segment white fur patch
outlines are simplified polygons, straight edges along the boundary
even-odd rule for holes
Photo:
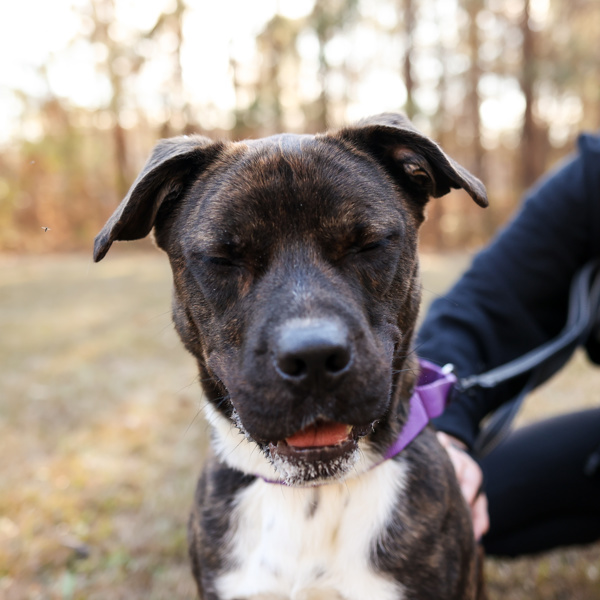
[[[286,471],[287,465],[281,464],[278,470],[253,441],[249,439],[228,419],[216,410],[208,401],[204,407],[205,415],[207,420],[213,429],[212,445],[218,457],[227,465],[248,474],[252,474],[272,482],[284,481],[286,477]],[[364,443],[364,439],[358,441],[358,451],[355,455],[348,458],[350,471],[347,476],[352,477],[370,470],[381,461],[381,457],[372,453]]]
[[[213,429],[212,446],[217,456],[227,465],[248,474],[253,474],[268,480],[279,480],[280,476],[255,443],[245,437],[233,423],[215,409],[208,401],[204,406],[205,417]]]
[[[290,600],[321,599],[364,600],[370,598],[381,600],[401,600],[404,591],[394,580],[374,570],[370,562],[370,555],[394,508],[403,491],[406,467],[402,462],[388,461],[371,471],[345,481],[313,488],[296,488],[274,485],[258,480],[241,493],[231,520],[231,569],[216,580],[219,597],[224,600],[265,598],[272,597]]]
[[[230,568],[215,581],[219,597],[223,600],[358,600],[373,598],[380,600],[402,600],[404,593],[401,585],[389,577],[374,570],[369,557],[392,515],[394,507],[404,494],[407,466],[404,461],[390,460],[371,470],[377,458],[361,451],[356,467],[345,480],[314,487],[299,488],[267,483],[259,478],[240,493],[231,519],[230,534]],[[214,443],[219,457],[232,467],[272,480],[280,479],[278,473],[254,443],[248,440],[224,417],[210,407],[207,415],[216,432]]]

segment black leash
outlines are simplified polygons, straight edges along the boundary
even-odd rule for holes
[[[511,425],[525,398],[532,390],[543,383],[564,366],[576,348],[586,342],[594,330],[600,334],[600,259],[595,259],[585,264],[575,275],[571,283],[568,316],[565,327],[557,337],[516,359],[482,374],[469,376],[458,381],[457,390],[464,391],[475,387],[492,388],[501,383],[522,374],[530,373],[527,383],[519,394],[513,399],[505,403],[492,415],[475,442],[474,453],[480,457],[484,456],[499,444],[509,432]]]

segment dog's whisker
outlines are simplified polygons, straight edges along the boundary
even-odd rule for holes
[[[206,400],[200,408],[199,407],[198,414],[194,417],[194,421],[196,419],[199,413],[204,412],[205,414],[205,422],[204,433],[209,432],[210,429],[216,425],[217,415],[212,413],[207,413],[205,409],[208,407],[212,407],[213,405],[210,401]],[[220,402],[215,405],[215,408],[219,408],[223,402],[229,398],[225,397]]]
[[[168,329],[172,329],[173,328],[173,324],[174,323],[170,322],[166,324],[161,328],[155,332],[154,331],[153,338],[155,339],[159,337],[161,335]]]
[[[392,373],[394,375],[403,373],[408,372],[415,374],[418,372],[413,368],[408,368],[406,369],[393,370]]]
[[[191,386],[200,381],[199,376],[200,375],[196,375],[188,384],[182,387],[174,393],[176,394],[174,395],[178,395],[185,390],[189,389]]]
[[[206,408],[215,406],[214,407],[218,409],[224,401],[229,399],[229,395],[214,399],[219,402],[215,405],[205,396],[201,397],[203,398],[198,409],[198,413],[204,412],[206,424],[205,431],[210,427],[216,425],[217,414],[211,411],[207,413]],[[194,421],[197,418],[198,414],[194,417]]]
[[[407,353],[403,355],[397,355],[394,357],[400,359],[404,360],[416,354],[419,349],[424,343],[424,342],[421,343],[411,348],[411,350]]]
[[[349,488],[347,479],[344,479],[342,483],[346,489],[346,492],[349,498],[350,496],[351,498],[352,494],[350,488]]]
[[[230,450],[228,454],[227,454],[222,458],[227,458],[231,457],[232,454],[237,451],[242,444],[246,441],[246,438],[243,432],[239,431],[240,435],[242,435],[242,439]]]
[[[431,288],[426,287],[421,283],[420,287],[421,291],[425,292],[435,298],[444,298],[443,294],[435,290],[429,289]]]
[[[197,407],[202,410],[209,406],[213,405],[213,402],[204,395],[202,395],[196,403]],[[228,399],[230,395],[225,395],[227,396],[218,397],[214,399],[217,407],[221,405],[223,401]]]
[[[211,375],[206,376],[208,377],[200,378],[200,374],[198,374],[198,381],[202,382],[203,383],[212,383],[216,385],[223,383],[218,380],[218,379]]]
[[[442,301],[442,302],[447,303],[453,306],[458,306],[458,303],[442,293],[432,290],[421,285],[421,289],[431,295],[434,299]]]
[[[181,438],[183,441],[187,435],[192,426],[198,418],[200,415],[202,411],[201,407],[196,413],[188,425],[186,429]]]
[[[229,400],[230,398],[230,394],[225,394],[225,395],[218,397],[214,398],[213,402],[217,402],[217,406],[221,406],[224,402]]]

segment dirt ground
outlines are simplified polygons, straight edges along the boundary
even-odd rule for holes
[[[158,253],[139,254],[121,245],[97,266],[88,256],[0,257],[0,454],[2,461],[0,484],[0,599],[195,599],[195,591],[187,561],[186,522],[195,482],[206,450],[207,427],[200,413],[202,402],[194,363],[174,334],[170,316],[170,273],[166,258]],[[488,560],[486,567],[491,600],[600,600],[600,544],[591,547],[558,551],[533,558],[508,561]],[[592,370],[579,355],[564,372],[530,399],[518,421],[522,422],[600,402],[600,370]],[[425,303],[444,290],[467,264],[467,256],[423,256]]]

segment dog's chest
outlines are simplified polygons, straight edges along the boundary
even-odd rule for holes
[[[371,554],[381,533],[393,517],[396,504],[401,500],[405,477],[405,464],[389,461],[373,470],[347,482],[306,489],[292,488],[257,481],[241,493],[231,523],[230,568],[216,579],[216,587],[222,600],[245,599],[260,600],[363,600],[368,597],[383,600],[400,600],[403,596],[402,587],[390,578],[376,570],[371,561]]]

